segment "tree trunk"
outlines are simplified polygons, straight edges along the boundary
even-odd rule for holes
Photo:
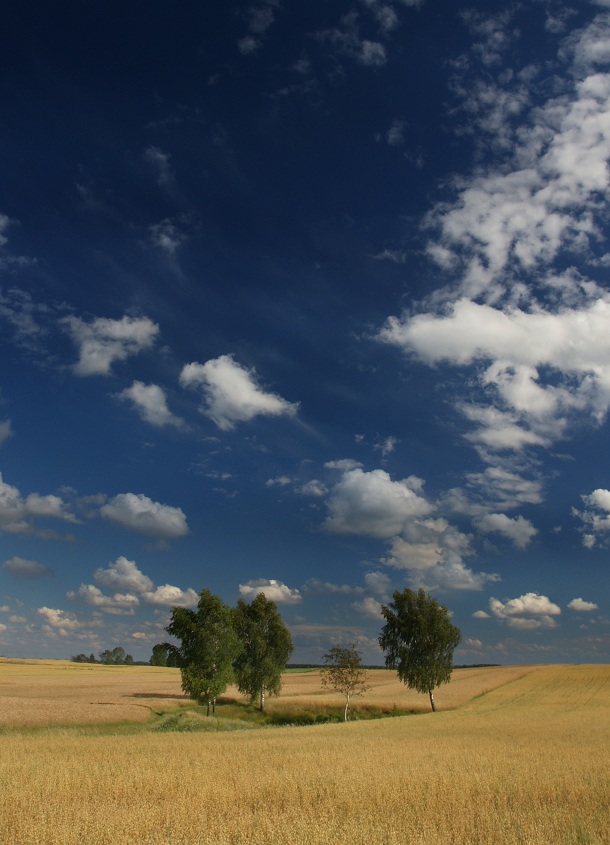
[[[265,690],[264,685],[261,689],[260,700],[260,711],[264,713],[265,699]]]
[[[345,723],[348,719],[348,715],[347,717],[348,711],[350,697],[349,694],[350,693],[346,694],[346,701],[344,713],[344,719]]]
[[[209,716],[210,714],[210,700],[208,697],[207,702],[207,714],[205,715]]]
[[[215,696],[212,700],[212,713],[215,714],[216,703],[216,699]]]
[[[436,711],[436,707],[434,699],[434,694],[432,689],[430,689],[429,692],[430,701],[432,710],[434,712]]]

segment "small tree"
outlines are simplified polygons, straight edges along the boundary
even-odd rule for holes
[[[333,689],[345,695],[344,721],[347,721],[350,698],[354,695],[364,694],[369,688],[365,683],[367,676],[366,670],[361,665],[362,654],[355,642],[346,647],[336,646],[331,648],[324,656],[325,665],[321,672],[323,687]]]
[[[207,704],[207,714],[215,710],[216,699],[234,679],[233,662],[240,650],[240,644],[234,629],[231,609],[217,596],[212,595],[207,589],[201,589],[196,612],[179,606],[173,608],[170,624],[166,628],[167,632],[182,641],[179,647],[168,644],[168,664],[171,656],[181,670],[182,688],[185,693],[199,702]]]
[[[266,693],[279,694],[281,687],[281,675],[293,650],[292,638],[274,602],[267,599],[264,593],[259,593],[250,604],[240,599],[233,615],[235,630],[242,646],[242,650],[235,662],[236,675],[239,691],[249,696],[252,702],[258,699],[261,712],[264,712]]]
[[[407,588],[402,592],[393,592],[393,602],[386,606],[382,604],[382,614],[387,621],[378,640],[385,655],[386,667],[397,669],[400,680],[410,688],[429,695],[432,711],[436,710],[434,699],[434,688],[449,681],[453,668],[453,653],[461,638],[460,630],[451,623],[448,609],[438,603],[422,589],[416,593]]]

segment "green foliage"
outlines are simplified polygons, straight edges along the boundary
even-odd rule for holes
[[[170,650],[169,644],[165,643],[160,643],[153,646],[152,655],[149,662],[151,666],[155,666],[164,667],[168,666],[168,657]]]
[[[100,662],[105,665],[133,665],[134,661],[132,655],[126,653],[123,647],[118,646],[111,650],[107,649],[100,654]]]
[[[171,656],[181,670],[182,688],[185,693],[200,703],[207,704],[208,712],[214,707],[217,696],[223,693],[234,678],[233,662],[239,653],[241,647],[234,629],[231,609],[217,596],[212,595],[207,589],[201,589],[196,611],[174,606],[167,632],[182,642],[178,647],[166,643],[168,662]]]
[[[243,649],[235,661],[235,667],[238,687],[241,692],[249,696],[252,702],[258,699],[260,703],[260,710],[264,712],[265,700],[265,693],[279,694],[281,687],[281,675],[293,650],[292,638],[274,602],[269,600],[261,593],[249,604],[243,600],[239,600],[233,614],[235,630]]]
[[[399,678],[410,688],[429,694],[432,707],[435,711],[433,689],[450,680],[453,667],[453,653],[461,638],[460,630],[451,623],[448,609],[438,603],[421,588],[417,593],[406,588],[402,593],[397,591],[393,595],[394,601],[387,606],[382,605],[382,613],[386,621],[379,638],[380,645],[385,654],[386,667],[397,669]]]
[[[344,713],[344,722],[348,717],[348,710],[351,696],[365,693],[368,688],[365,683],[367,676],[367,672],[362,666],[362,654],[355,642],[348,646],[333,646],[324,656],[325,666],[321,669],[322,686],[344,693],[346,699]]]

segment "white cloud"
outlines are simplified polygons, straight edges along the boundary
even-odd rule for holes
[[[115,590],[125,591],[126,595],[114,593],[112,606],[131,607],[138,603],[137,595],[144,601],[149,604],[168,607],[177,606],[195,606],[198,601],[198,594],[191,588],[184,590],[176,586],[167,584],[157,587],[152,580],[141,571],[135,562],[121,556],[115,562],[109,563],[106,569],[98,568],[94,574],[95,581],[105,587]],[[89,597],[99,596],[100,591],[94,592],[97,588],[87,585],[83,585]]]
[[[380,596],[385,599],[388,596],[391,582],[390,578],[384,573],[377,571],[372,571],[365,574],[364,579],[367,590],[374,595]]]
[[[203,364],[191,363],[183,368],[179,382],[185,387],[202,387],[204,395],[204,404],[201,412],[212,419],[221,430],[226,431],[232,430],[238,422],[249,421],[260,415],[265,416],[296,415],[299,405],[291,403],[275,394],[266,392],[258,385],[255,370],[246,368],[236,363],[231,355],[224,355]]]
[[[80,600],[87,604],[98,608],[103,612],[110,614],[118,614],[133,615],[135,609],[140,603],[138,597],[129,593],[125,594],[116,593],[112,596],[108,596],[102,593],[100,589],[90,584],[81,584],[80,588],[76,592],[70,591],[66,596],[71,600]]]
[[[393,481],[388,473],[380,469],[369,472],[356,468],[344,472],[342,479],[336,484],[327,503],[329,514],[324,523],[324,528],[330,532],[365,535],[381,538],[388,538],[400,534],[408,521],[429,514],[434,510],[434,506],[415,492],[409,479]]]
[[[124,493],[116,496],[100,508],[101,515],[125,528],[160,538],[174,538],[186,535],[189,531],[184,513],[180,508],[162,504],[154,501],[142,494]]]
[[[590,612],[598,610],[598,605],[592,602],[584,600],[581,598],[574,598],[569,602],[567,606],[568,608],[577,612]]]
[[[73,616],[66,614],[63,610],[50,608],[45,606],[38,608],[37,612],[46,620],[48,625],[64,633],[78,629],[80,626],[78,620]]]
[[[388,436],[376,444],[374,447],[375,450],[381,451],[382,457],[385,457],[395,451],[396,446],[400,441],[397,437],[393,436]]]
[[[367,617],[374,619],[381,619],[381,602],[372,597],[366,597],[360,601],[353,603],[352,606],[357,612]]]
[[[299,604],[302,600],[302,596],[300,591],[294,588],[290,588],[280,581],[273,579],[256,579],[239,585],[239,594],[246,600],[253,600],[259,593],[264,593],[267,599],[278,604]]]
[[[570,424],[585,416],[596,423],[603,421],[610,406],[610,297],[600,284],[558,264],[573,264],[575,254],[584,259],[593,258],[605,222],[603,198],[610,188],[610,74],[599,72],[610,60],[610,16],[601,15],[566,41],[559,59],[573,61],[569,73],[563,73],[548,100],[541,103],[536,68],[502,74],[506,85],[515,80],[498,106],[498,91],[469,80],[462,90],[476,109],[477,132],[483,119],[492,121],[487,129],[505,140],[492,164],[478,166],[469,177],[452,180],[453,197],[433,207],[426,221],[430,237],[428,253],[451,278],[451,284],[423,301],[420,312],[389,318],[379,336],[433,367],[444,364],[479,371],[479,390],[468,403],[459,400],[455,404],[474,426],[467,436],[489,463],[495,463],[498,452],[546,448],[567,434]],[[509,44],[511,33],[506,11],[489,18],[470,12],[464,17],[480,39],[479,56],[490,66]],[[470,59],[461,64],[471,70]]]
[[[198,594],[191,588],[184,590],[172,585],[167,584],[155,588],[154,590],[142,593],[143,599],[150,604],[167,607],[178,606],[184,607],[197,605],[198,599]]]
[[[53,571],[47,566],[36,561],[24,559],[15,555],[10,559],[3,562],[0,566],[0,568],[8,572],[13,576],[27,578],[35,578],[52,575]]]
[[[299,488],[299,492],[303,495],[319,498],[324,496],[328,493],[328,489],[323,482],[314,479],[304,484]]]
[[[293,479],[288,476],[283,475],[272,479],[268,479],[265,483],[265,487],[271,487],[275,486],[284,487],[289,485],[293,483]]]
[[[67,328],[79,350],[79,359],[73,370],[80,376],[99,375],[108,375],[114,362],[124,360],[130,356],[151,347],[154,343],[160,328],[147,317],[137,318],[125,316],[120,319],[96,318],[89,324],[77,317],[66,317],[62,322]]]
[[[60,537],[55,532],[37,527],[33,521],[37,518],[51,518],[70,523],[78,523],[77,518],[72,514],[64,501],[59,497],[51,494],[43,496],[34,492],[23,498],[18,489],[4,482],[0,473],[0,531],[56,538]]]
[[[517,548],[523,549],[527,547],[535,535],[538,533],[530,521],[520,516],[516,518],[511,518],[504,514],[500,513],[489,513],[475,520],[475,524],[478,529],[485,533],[490,533],[497,532],[512,541]]]
[[[573,508],[573,515],[581,519],[583,526],[583,545],[588,548],[593,548],[601,538],[604,542],[610,529],[610,491],[599,487],[590,494],[581,496],[585,506],[583,512]]]
[[[472,614],[473,618],[478,619],[487,619],[491,618],[489,613],[485,611],[481,610],[477,611],[476,611]]]
[[[517,598],[509,600],[504,603],[492,597],[489,602],[490,610],[496,618],[505,622],[511,627],[524,630],[531,630],[539,628],[553,628],[558,625],[554,617],[561,615],[561,609],[546,596],[531,592]]]
[[[109,563],[106,569],[98,568],[94,573],[94,578],[96,582],[107,588],[129,592],[144,593],[152,591],[154,587],[153,581],[147,576],[142,573],[135,562],[129,560],[122,555],[113,562]]]
[[[127,388],[116,396],[120,399],[127,399],[131,401],[143,420],[157,427],[172,426],[178,428],[184,428],[184,422],[169,410],[165,393],[160,386],[153,384],[145,384],[139,381],[134,381],[131,387]]]
[[[357,469],[362,467],[362,464],[358,461],[351,459],[339,459],[341,460],[329,461],[324,464],[325,468],[338,470],[343,471],[347,471]]]

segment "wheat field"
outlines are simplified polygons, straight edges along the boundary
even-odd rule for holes
[[[79,718],[66,719],[63,726],[23,728],[5,710],[22,697],[14,674],[4,690],[9,664],[2,664],[0,670],[2,711],[0,818],[1,842],[13,845],[201,845],[322,845],[339,842],[373,845],[522,845],[549,843],[610,844],[610,666],[547,666],[457,670],[451,683],[439,691],[439,713],[426,712],[422,695],[412,705],[400,696],[412,696],[387,672],[372,673],[375,685],[364,698],[415,710],[414,716],[303,727],[260,728],[228,733],[159,733],[136,726],[132,733],[69,725]],[[183,705],[176,671],[133,667],[113,674],[89,672],[98,695],[84,695],[85,683],[78,674],[77,698],[109,701],[144,692],[141,703]],[[316,673],[290,673],[276,707],[306,705],[322,696]],[[36,667],[50,692],[52,667],[30,664],[22,683],[36,688]],[[47,718],[52,714],[53,703],[49,695],[40,699]],[[65,689],[77,674],[63,673]]]

